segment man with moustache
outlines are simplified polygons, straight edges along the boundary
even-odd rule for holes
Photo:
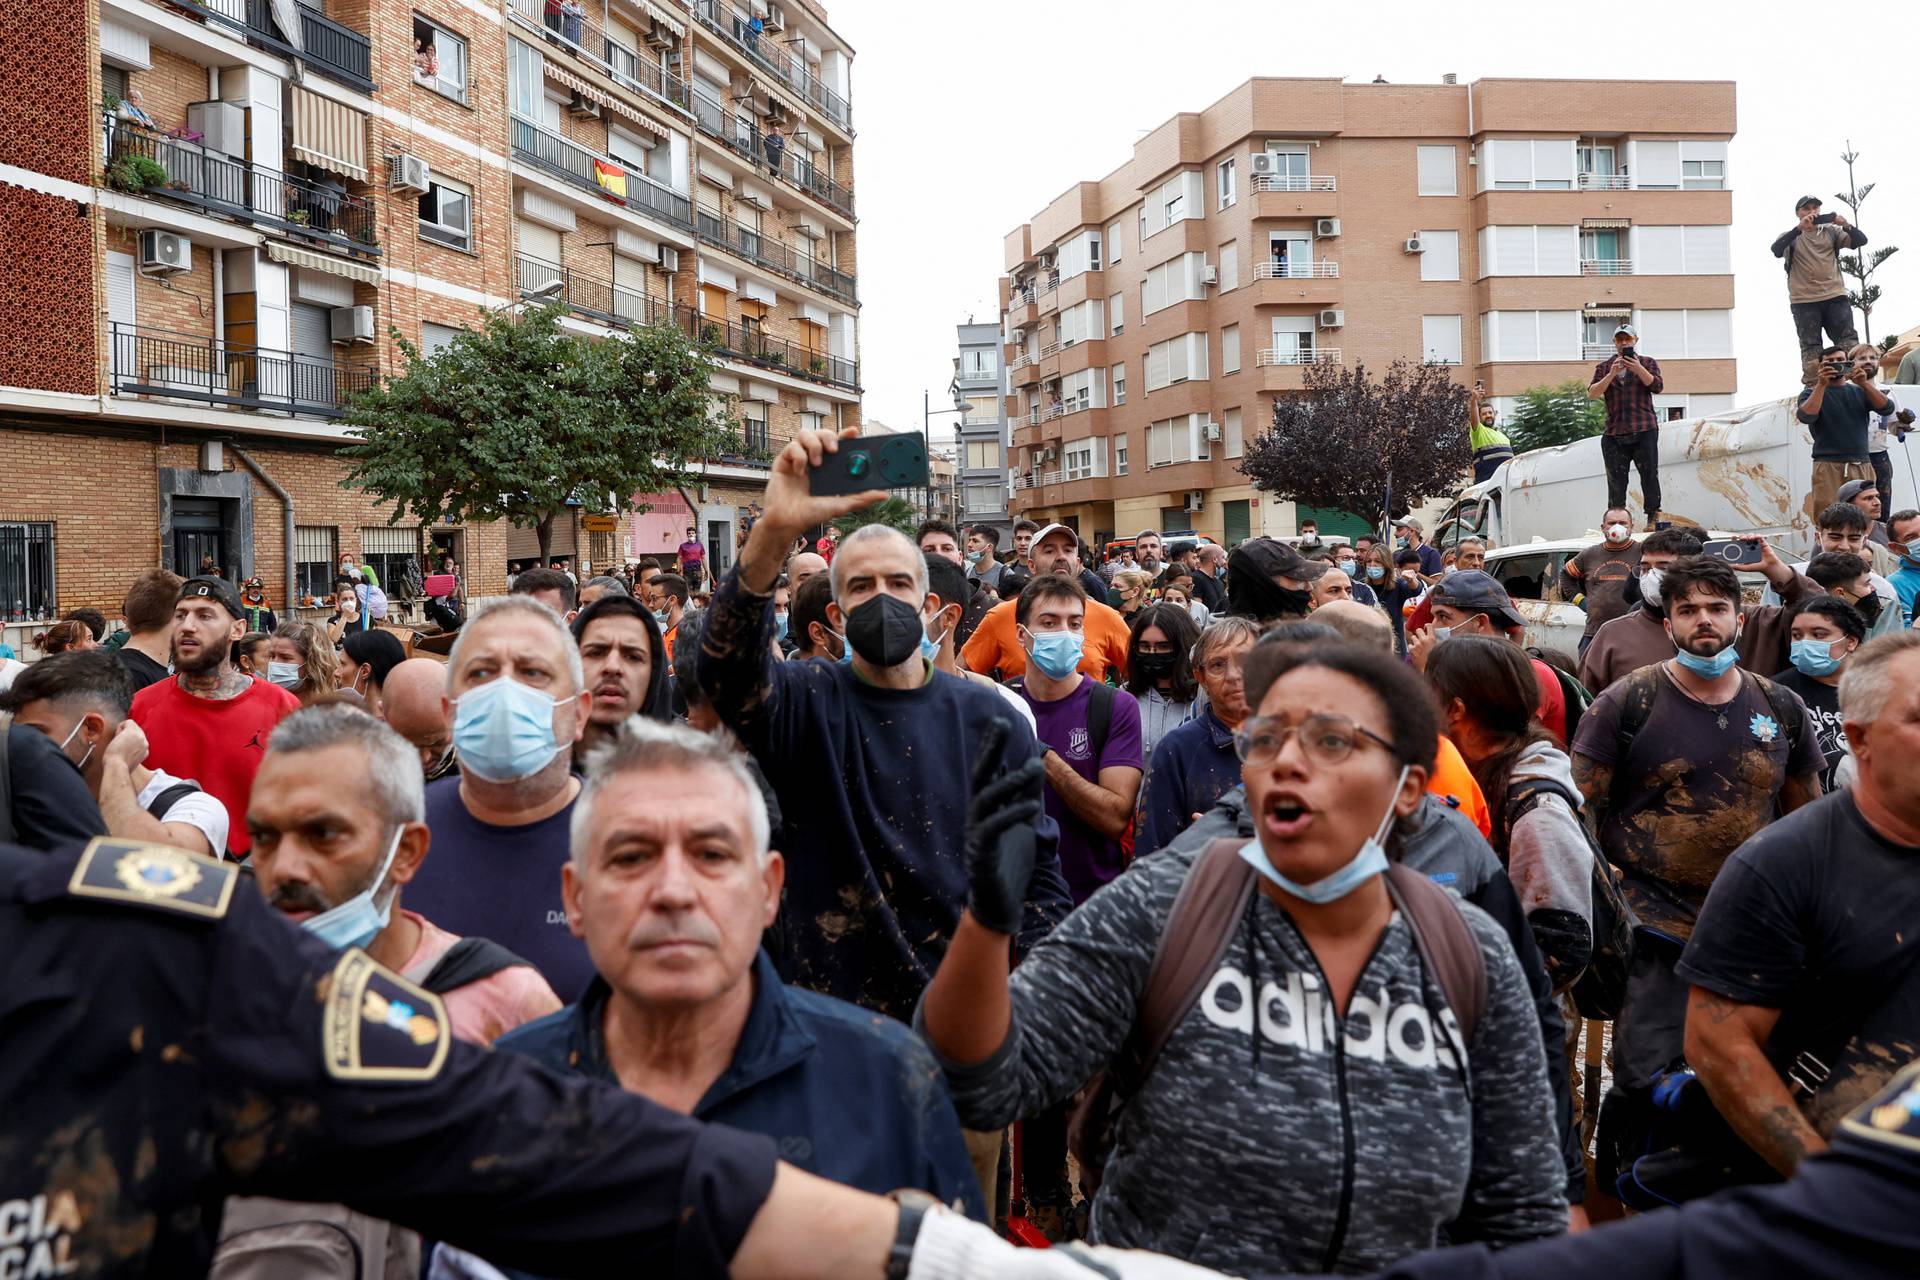
[[[586,727],[573,752],[576,768],[583,766],[588,752],[611,739],[624,719],[640,713],[656,719],[668,719],[667,674],[670,665],[654,617],[641,603],[626,595],[603,597],[579,611],[570,628],[580,652],[586,689],[592,696]]]

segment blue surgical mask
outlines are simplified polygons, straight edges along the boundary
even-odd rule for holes
[[[1389,864],[1383,841],[1395,817],[1393,808],[1408,772],[1408,766],[1403,766],[1390,793],[1393,798],[1384,817],[1373,835],[1365,842],[1348,863],[1329,875],[1310,884],[1299,884],[1282,875],[1271,863],[1257,836],[1241,847],[1239,856],[1262,875],[1290,895],[1315,904],[1326,904],[1344,897],[1368,880],[1385,872]]]
[[[1371,580],[1379,580],[1385,578],[1385,569],[1379,565],[1369,565],[1366,571],[1366,576]]]
[[[836,638],[840,643],[841,652],[836,661],[842,665],[850,665],[852,660],[852,650],[844,633],[832,631],[830,628],[828,633]]]
[[[463,769],[486,781],[501,783],[527,778],[550,764],[560,749],[553,732],[553,712],[558,703],[551,697],[504,675],[465,692],[456,701],[453,740]]]
[[[335,950],[365,946],[385,928],[389,920],[394,895],[389,891],[384,905],[376,907],[375,901],[396,855],[398,842],[404,828],[397,828],[379,870],[368,886],[350,899],[304,921],[301,927]]]
[[[789,631],[789,615],[784,612],[775,612],[776,639],[783,642],[787,639]]]
[[[652,615],[656,622],[663,631],[668,628],[670,624],[671,614],[670,610],[666,609],[652,611]]]
[[[1793,666],[1802,673],[1810,677],[1821,677],[1830,675],[1839,669],[1843,660],[1832,655],[1833,641],[1804,639],[1791,641],[1790,659]]]
[[[301,669],[300,664],[275,661],[269,661],[267,678],[271,684],[291,690],[299,685],[301,677]]]
[[[1044,633],[1029,633],[1033,641],[1030,657],[1036,667],[1047,676],[1054,679],[1064,679],[1076,670],[1082,658],[1085,638],[1082,633],[1064,630]]]
[[[1353,560],[1337,560],[1336,565],[1341,571],[1352,577],[1357,567],[1357,562]]]
[[[935,661],[938,657],[946,632],[943,630],[942,636],[937,639],[932,636],[927,623],[923,621],[923,632],[919,647],[921,657],[929,662]]]
[[[985,557],[985,551],[973,551],[966,553],[965,558],[968,564],[975,565],[981,564]]]
[[[1703,678],[1713,679],[1723,675],[1734,666],[1738,659],[1737,644],[1730,644],[1712,657],[1702,657],[1683,650],[1676,651],[1676,660],[1682,667]]]
[[[1445,627],[1435,625],[1433,628],[1433,633],[1436,641],[1444,641],[1452,634],[1453,628],[1449,626]]]

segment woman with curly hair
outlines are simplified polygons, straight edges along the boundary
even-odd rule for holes
[[[297,697],[303,709],[335,694],[337,656],[324,628],[316,623],[297,621],[282,622],[273,634],[267,673],[269,681],[286,689]]]

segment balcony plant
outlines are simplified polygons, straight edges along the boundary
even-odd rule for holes
[[[150,157],[132,153],[125,153],[116,158],[106,171],[106,184],[117,190],[134,194],[141,194],[153,188],[167,185],[168,175],[164,167]]]
[[[808,368],[811,373],[818,375],[824,375],[826,368],[826,363],[823,357],[816,355],[811,357],[808,362]]]

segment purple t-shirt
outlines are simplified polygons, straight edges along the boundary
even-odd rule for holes
[[[1107,736],[1096,760],[1087,722],[1095,682],[1082,676],[1080,684],[1067,697],[1051,702],[1037,702],[1023,686],[1019,691],[1034,713],[1039,741],[1059,754],[1082,778],[1097,783],[1100,769],[1112,767],[1143,768],[1141,715],[1136,699],[1124,690],[1115,690]],[[1117,877],[1124,868],[1120,844],[1097,833],[1078,818],[1050,786],[1045,789],[1044,808],[1060,827],[1059,852],[1062,870],[1077,905],[1102,886]]]
[[[679,545],[678,552],[680,561],[684,564],[702,563],[704,559],[704,549],[701,543],[694,541],[689,541]]]

